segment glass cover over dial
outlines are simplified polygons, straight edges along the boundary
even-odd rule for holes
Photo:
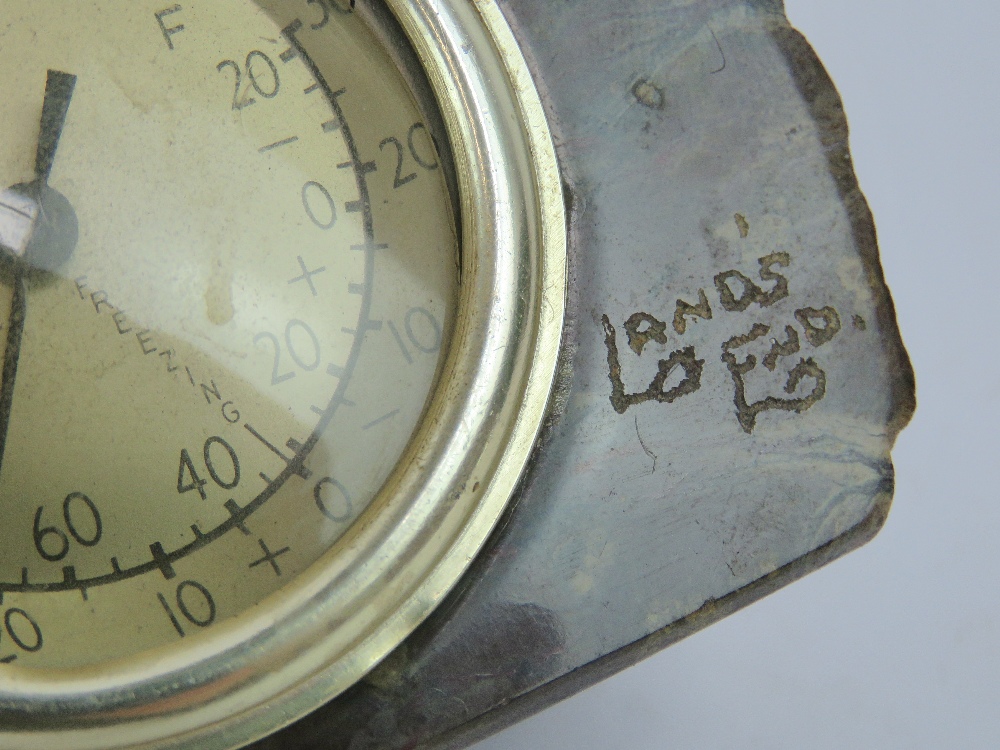
[[[184,2],[5,0],[0,7],[0,124],[0,307],[3,383],[0,392],[0,662],[28,668],[87,666],[177,644],[257,605],[313,563],[352,527],[400,458],[428,400],[451,331],[457,292],[457,243],[452,204],[431,127],[396,65],[346,0],[188,0]]]

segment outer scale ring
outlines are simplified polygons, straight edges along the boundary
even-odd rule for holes
[[[166,649],[102,668],[43,675],[11,668],[0,678],[1,746],[12,748],[168,748],[196,744],[201,748],[231,748],[250,742],[297,718],[349,687],[390,651],[428,615],[460,577],[493,528],[524,469],[545,412],[555,371],[564,313],[566,245],[563,203],[556,159],[542,108],[515,40],[493,0],[386,0],[425,68],[445,120],[456,165],[462,218],[462,287],[455,329],[439,384],[416,436],[379,495],[347,534],[307,572],[254,609],[207,632],[177,655]]]

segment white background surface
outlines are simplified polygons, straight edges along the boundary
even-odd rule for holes
[[[702,748],[833,749],[1000,748],[1000,461],[997,457],[1000,410],[1000,248],[996,238],[1000,230],[1000,4],[993,0],[785,0],[788,17],[811,41],[841,92],[851,127],[851,145],[859,180],[875,215],[885,272],[896,303],[902,333],[917,374],[918,410],[894,451],[897,479],[894,506],[884,530],[867,546],[645,662],[476,746],[476,750],[545,749],[557,750]]]

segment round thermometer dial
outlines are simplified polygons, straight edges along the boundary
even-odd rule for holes
[[[54,14],[46,2],[5,3],[6,44],[25,51],[0,60],[2,79],[19,82],[0,101],[6,132],[0,155],[7,186],[0,212],[8,236],[0,307],[7,311],[0,491],[5,506],[0,581],[8,627],[0,635],[0,657],[28,666],[75,666],[107,660],[176,641],[252,606],[316,560],[364,510],[398,459],[427,399],[455,307],[457,240],[439,157],[420,112],[392,63],[357,18],[334,4],[303,4],[296,18],[244,0],[216,0],[152,12],[137,3],[74,3]]]
[[[0,342],[3,346],[0,421],[0,743],[7,748],[234,747],[275,729],[352,684],[414,628],[457,580],[495,523],[527,460],[551,389],[562,319],[564,232],[558,177],[543,116],[516,46],[497,9],[489,2],[348,2],[344,0],[189,0],[176,3],[92,0],[69,3],[3,2],[0,116]]]

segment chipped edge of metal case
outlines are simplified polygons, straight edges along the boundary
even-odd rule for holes
[[[879,532],[889,515],[895,485],[891,474],[881,489],[869,515],[864,520],[827,543],[763,577],[719,599],[706,601],[700,609],[646,636],[517,697],[507,703],[435,738],[432,746],[438,750],[459,750],[525,719],[649,657],[870,542]],[[857,181],[850,152],[848,124],[841,97],[821,60],[806,38],[787,22],[774,25],[770,35],[785,57],[799,91],[821,131],[827,150],[827,164],[850,217],[854,242],[865,268],[876,301],[887,358],[898,366],[892,384],[894,411],[888,423],[888,451],[911,419],[916,407],[915,376],[896,321],[895,307],[881,267],[874,217]],[[505,517],[489,547],[497,542],[509,520]],[[564,357],[571,357],[571,344],[566,343]],[[474,566],[466,576],[478,574]],[[571,313],[567,319],[575,322],[576,316]],[[508,513],[517,513],[515,504]],[[570,223],[574,212],[568,210]]]

